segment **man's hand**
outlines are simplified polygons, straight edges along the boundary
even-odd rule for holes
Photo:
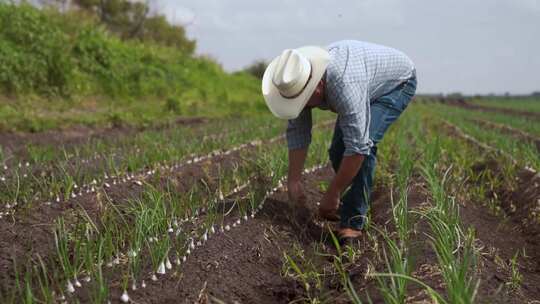
[[[334,211],[338,209],[340,202],[340,193],[338,192],[333,191],[329,188],[323,197],[320,205],[320,209],[324,211]]]
[[[339,202],[341,193],[348,187],[360,168],[364,159],[364,155],[353,155],[349,156],[344,156],[341,163],[340,167],[336,175],[332,181],[324,196],[320,206],[320,210],[326,211],[335,210],[339,207]]]
[[[290,201],[296,204],[300,203],[304,204],[307,200],[303,188],[301,181],[303,168],[304,164],[307,154],[307,149],[299,149],[295,150],[289,150],[289,160],[288,183],[288,193]]]
[[[289,201],[295,204],[305,204],[307,200],[301,181],[289,181],[288,184],[288,193]]]

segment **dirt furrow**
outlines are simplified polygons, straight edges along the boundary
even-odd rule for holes
[[[320,223],[315,217],[317,204],[323,193],[318,187],[321,181],[328,181],[333,175],[333,171],[328,167],[305,177],[308,191],[309,203],[306,210],[301,211],[287,203],[286,191],[280,191],[269,199],[260,213],[253,219],[223,235],[219,235],[201,247],[197,247],[185,263],[168,278],[149,284],[146,288],[130,292],[130,296],[136,301],[147,303],[192,303],[199,300],[216,299],[229,303],[236,301],[243,303],[286,303],[306,297],[304,289],[295,281],[283,276],[284,252],[291,252],[299,248],[323,269],[333,263],[331,258],[320,258],[314,250],[315,246],[329,254],[335,253]],[[536,245],[527,245],[532,239],[514,229],[499,217],[492,215],[481,204],[461,202],[460,214],[464,228],[472,227],[477,231],[478,244],[482,246],[482,257],[478,266],[481,283],[477,298],[479,303],[518,303],[538,297],[537,280],[538,274],[531,263],[536,259],[529,257],[518,266],[524,278],[523,290],[512,290],[508,288],[509,276],[509,260],[515,252],[511,250],[525,244],[525,251],[537,249]],[[413,274],[436,290],[444,294],[444,289],[436,255],[425,236],[430,233],[428,225],[421,218],[416,218],[413,234],[411,253],[415,266]],[[361,256],[348,270],[355,287],[365,300],[367,292],[374,303],[382,303],[375,280],[366,276],[371,264],[381,271],[385,270],[380,261],[382,243],[376,244],[366,236],[359,241]],[[382,189],[377,189],[373,196],[371,216],[373,224],[381,228],[385,227],[392,231],[390,193]],[[416,175],[408,192],[410,210],[421,208],[430,202],[430,195],[423,182]],[[329,275],[324,281],[325,297],[334,303],[349,303],[335,276]],[[425,301],[429,299],[419,286],[411,283],[409,287],[410,302]],[[112,299],[119,299],[120,294],[117,290]],[[526,266],[530,268],[530,272],[525,271]]]
[[[0,221],[0,285],[4,294],[14,282],[13,258],[17,258],[19,263],[29,258],[39,256],[45,260],[53,258],[55,254],[53,228],[55,219],[62,216],[67,224],[85,221],[86,215],[99,224],[101,215],[109,200],[112,204],[122,204],[129,199],[138,197],[143,192],[143,187],[135,183],[122,183],[109,188],[104,188],[97,191],[98,195],[93,193],[71,200],[67,203],[55,204],[46,208],[36,208],[27,214],[19,214],[15,222]],[[173,180],[176,190],[182,193],[189,191],[193,186],[202,180],[214,190],[218,185],[219,174],[241,164],[245,156],[254,152],[254,148],[245,147],[249,150],[239,150],[231,153],[218,155],[196,162],[184,165],[172,171],[166,170],[162,179]]]
[[[293,207],[287,201],[285,191],[281,190],[266,201],[263,208],[256,217],[225,233],[214,236],[203,246],[197,247],[180,269],[170,276],[136,291],[130,291],[130,295],[136,302],[153,303],[194,303],[200,299],[207,300],[217,299],[229,303],[237,302],[244,303],[288,303],[302,294],[301,288],[293,281],[282,276],[283,253],[297,246],[311,251],[311,245],[320,242],[322,229],[312,221],[312,211]],[[323,194],[316,186],[317,182],[332,172],[328,167],[307,176],[310,191],[308,193],[312,207],[316,208],[315,203]],[[112,299],[118,299],[120,295],[118,291]]]
[[[540,234],[540,174],[529,168],[521,168],[513,178],[512,186],[502,183],[494,189],[491,185],[473,184],[469,183],[469,187],[485,187],[491,190],[486,194],[499,203],[504,212],[503,216],[494,215],[485,202],[469,202],[462,205],[460,214],[464,224],[475,229],[481,250],[482,256],[480,271],[484,286],[489,286],[491,294],[499,293],[489,300],[504,303],[522,303],[540,298]],[[496,180],[506,180],[505,171],[500,162],[489,158],[485,162],[475,164],[471,169],[481,176],[487,172]],[[444,126],[449,135],[461,138],[475,147],[500,154],[504,153],[475,139],[449,123],[445,123]],[[512,283],[520,275],[522,281]],[[513,265],[511,260],[517,256],[517,262]],[[512,270],[517,270],[514,277],[512,277]],[[492,182],[480,180],[480,184]]]
[[[17,258],[19,262],[38,256],[47,261],[54,258],[55,254],[53,228],[55,219],[61,216],[65,219],[66,226],[79,221],[85,221],[87,216],[98,224],[100,217],[109,201],[114,204],[122,204],[129,199],[138,197],[142,192],[142,186],[143,179],[139,177],[126,181],[108,185],[91,193],[84,193],[66,203],[52,205],[47,207],[41,206],[31,210],[26,214],[17,214],[13,222],[9,223],[5,221],[0,222],[0,258],[0,279],[1,293],[6,294],[15,282],[14,278],[13,257]],[[257,155],[253,154],[261,144],[270,145],[283,142],[284,136],[279,136],[268,140],[239,146],[233,150],[217,153],[211,153],[207,156],[194,158],[184,163],[164,168],[160,172],[166,175],[161,178],[161,183],[172,181],[175,186],[175,191],[179,193],[188,193],[191,188],[202,179],[209,189],[218,189],[220,179],[222,174],[240,166],[247,159],[256,159]],[[330,123],[325,123],[320,127],[326,127]],[[149,172],[147,177],[155,173]]]

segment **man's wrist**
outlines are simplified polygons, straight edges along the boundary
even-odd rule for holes
[[[341,193],[339,190],[339,189],[336,184],[336,177],[338,176],[334,176],[334,177],[331,181],[327,189],[326,190],[326,196],[331,197],[335,197],[340,195]]]
[[[301,182],[301,178],[295,177],[288,177],[288,182],[289,184],[293,184],[300,183]]]
[[[328,188],[326,192],[329,197],[339,197],[341,193],[339,189],[338,190],[332,182],[331,184]]]

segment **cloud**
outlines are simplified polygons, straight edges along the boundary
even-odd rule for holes
[[[419,72],[421,91],[432,92],[464,91],[469,93],[480,92],[527,92],[540,89],[540,60],[538,55],[540,51],[540,0],[466,0],[444,1],[416,0],[357,0],[353,1],[307,0],[288,1],[284,0],[267,1],[245,0],[184,0],[174,1],[158,0],[158,8],[174,21],[186,24],[190,19],[195,21],[187,26],[188,33],[198,41],[198,52],[210,54],[220,60],[228,70],[238,69],[259,58],[271,59],[285,48],[309,44],[324,45],[343,38],[364,40],[392,46],[405,51],[415,62]]]

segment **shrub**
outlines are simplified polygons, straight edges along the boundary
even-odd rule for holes
[[[177,98],[173,97],[168,97],[165,104],[165,110],[169,112],[172,112],[176,114],[182,114],[182,110],[181,107],[180,102]]]
[[[42,97],[50,102],[57,102],[62,99],[77,100],[92,99],[106,104],[96,104],[96,108],[105,106],[117,110],[125,106],[120,100],[131,100],[130,110],[145,111],[152,113],[145,116],[145,121],[152,115],[158,115],[153,105],[143,103],[150,99],[165,101],[165,112],[187,115],[216,115],[244,113],[261,110],[260,84],[250,73],[242,72],[227,74],[213,58],[192,55],[195,44],[186,41],[174,46],[173,41],[184,33],[168,34],[163,29],[161,38],[150,37],[125,40],[110,31],[108,26],[101,23],[99,18],[83,11],[70,11],[61,13],[53,9],[41,9],[25,4],[17,5],[0,2],[0,95],[9,95],[15,100],[29,95]],[[100,117],[104,120],[116,125],[140,115],[135,113],[124,113]],[[150,27],[164,27],[165,19],[158,19]],[[7,120],[22,121],[16,114],[10,114]],[[22,112],[27,103],[21,104],[17,110]]]

